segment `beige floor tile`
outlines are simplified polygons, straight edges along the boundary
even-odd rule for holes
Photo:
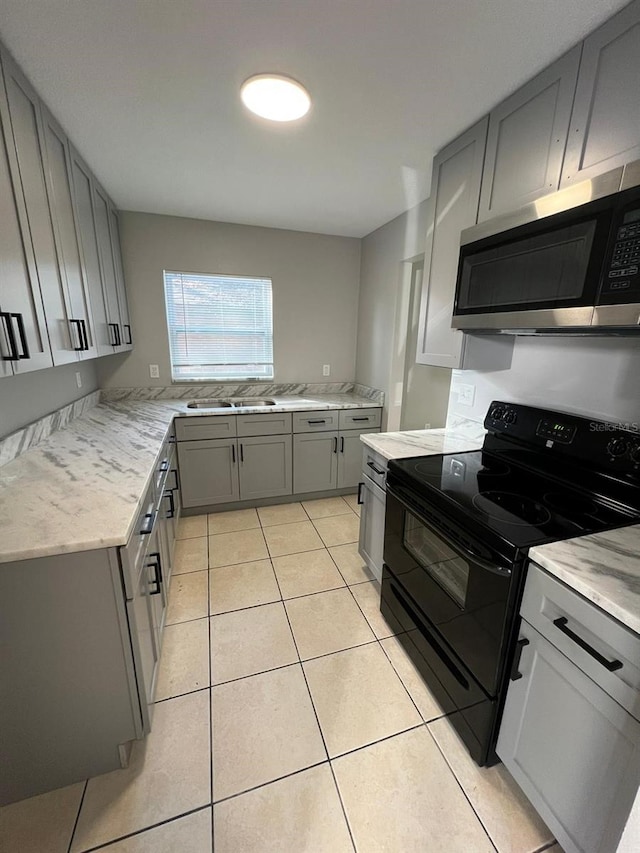
[[[173,575],[171,579],[169,598],[165,625],[201,618],[208,616],[208,573],[203,571],[184,574]]]
[[[421,717],[379,644],[375,643],[322,657],[305,663],[304,668],[321,729],[330,758],[424,723]]]
[[[346,502],[341,496],[332,497],[303,502],[302,504],[306,512],[311,519],[329,517],[349,513],[350,508]]]
[[[387,621],[380,611],[380,586],[376,580],[349,587],[375,635],[379,640],[407,630],[398,621],[391,617],[391,621]]]
[[[353,849],[333,777],[328,764],[323,764],[218,804],[214,808],[215,847],[216,853],[311,853],[352,853]]]
[[[347,584],[351,585],[369,581],[375,578],[364,562],[358,551],[358,542],[328,548],[329,552],[344,578]]]
[[[103,848],[104,853],[179,853],[212,853],[212,808],[206,808],[145,831]]]
[[[162,647],[155,698],[158,701],[204,688],[209,686],[209,643],[207,618],[167,625],[164,629]]]
[[[8,853],[67,853],[84,788],[85,783],[81,782],[8,805],[0,808],[0,849]]]
[[[357,849],[364,851],[398,851],[412,853],[493,853],[493,847],[426,728],[422,727],[404,733],[336,759],[332,763]]]
[[[358,498],[357,494],[352,495],[348,495],[342,496],[354,513],[355,512],[359,517],[361,510],[361,505],[358,504]]]
[[[207,533],[207,515],[200,515],[198,516],[185,516],[181,517],[178,526],[176,538],[180,540],[198,537],[206,537]]]
[[[175,546],[173,570],[173,574],[180,574],[208,569],[208,544],[206,536],[194,538],[189,538],[177,541]]]
[[[348,589],[340,589],[286,601],[285,604],[300,655],[303,660],[341,650],[374,641],[374,636]]]
[[[208,533],[211,535],[223,533],[236,532],[244,530],[259,528],[260,524],[256,509],[250,508],[246,509],[214,513],[208,514]]]
[[[469,755],[467,750],[447,719],[443,718],[430,723],[428,727],[489,835],[500,853],[527,853],[553,841],[553,835],[533,808],[519,787],[502,764],[487,768],[480,768]]]
[[[267,506],[258,508],[258,514],[263,527],[296,522],[307,521],[308,517],[303,508],[301,503],[291,503],[271,506]]]
[[[359,518],[349,510],[349,514],[318,519],[313,522],[324,543],[327,547],[340,545],[350,543],[357,543],[359,538]]]
[[[273,557],[320,549],[323,547],[323,543],[310,521],[304,521],[272,526],[263,529],[270,555]]]
[[[202,691],[166,701],[155,706],[152,731],[145,740],[134,742],[129,768],[97,776],[89,780],[72,847],[73,853],[104,843],[207,804],[211,801],[210,784],[209,692]]]
[[[279,602],[211,617],[211,666],[213,683],[217,684],[294,663],[299,660],[283,604]]]
[[[325,760],[326,754],[300,664],[213,687],[212,692],[214,792],[214,799],[218,800],[276,779]]]
[[[224,533],[209,536],[209,566],[212,568],[265,559],[269,557],[261,529],[251,529],[243,531]]]
[[[209,587],[211,615],[267,603],[280,600],[280,593],[271,562],[269,559],[211,569]]]
[[[395,636],[381,640],[381,644],[391,663],[417,707],[425,721],[440,717],[445,713],[421,677],[409,655]]]
[[[289,598],[319,592],[344,586],[345,582],[325,548],[321,550],[304,552],[296,554],[273,558],[273,564],[283,598]]]

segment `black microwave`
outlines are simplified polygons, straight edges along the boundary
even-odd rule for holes
[[[618,191],[622,170],[616,170],[601,181],[588,181],[542,198],[513,214],[475,226],[462,233],[452,324],[454,328],[476,332],[494,333],[502,331],[520,333],[609,331],[624,334],[640,333],[640,184]],[[604,188],[609,194],[592,197]],[[640,172],[633,163],[634,178]]]

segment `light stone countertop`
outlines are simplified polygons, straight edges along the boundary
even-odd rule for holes
[[[481,449],[484,436],[484,429],[479,437],[469,437],[443,428],[439,429],[378,433],[368,433],[360,436],[362,442],[382,456],[387,459],[407,458],[417,456],[423,456],[462,452]]]
[[[133,529],[140,504],[152,479],[155,463],[172,420],[177,416],[245,415],[255,413],[380,407],[368,399],[346,394],[297,397],[276,397],[277,406],[206,410],[189,409],[184,401],[125,401],[100,403],[32,449],[0,468],[0,563],[101,548],[125,545]]]
[[[640,524],[614,530],[534,547],[529,552],[529,557],[553,575],[631,629],[640,635]]]

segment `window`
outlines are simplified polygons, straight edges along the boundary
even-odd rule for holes
[[[164,281],[173,381],[203,381],[273,379],[272,283],[270,279],[220,275],[211,275],[164,271]]]

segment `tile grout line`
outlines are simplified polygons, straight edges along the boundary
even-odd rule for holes
[[[209,695],[208,699],[210,754],[210,795],[211,827],[211,850],[214,851],[214,841],[215,823],[213,803],[214,793],[214,761],[213,704],[213,669],[212,654],[211,631],[211,579],[210,568],[207,571],[207,615],[208,662],[209,680]],[[207,566],[210,562],[210,540],[208,534],[207,537]],[[209,518],[207,513],[207,533],[209,530]]]
[[[78,807],[75,819],[70,837],[68,846],[67,853],[71,853],[71,849],[79,820],[81,811],[84,801],[86,793],[88,786],[89,779],[85,780],[84,786]]]

